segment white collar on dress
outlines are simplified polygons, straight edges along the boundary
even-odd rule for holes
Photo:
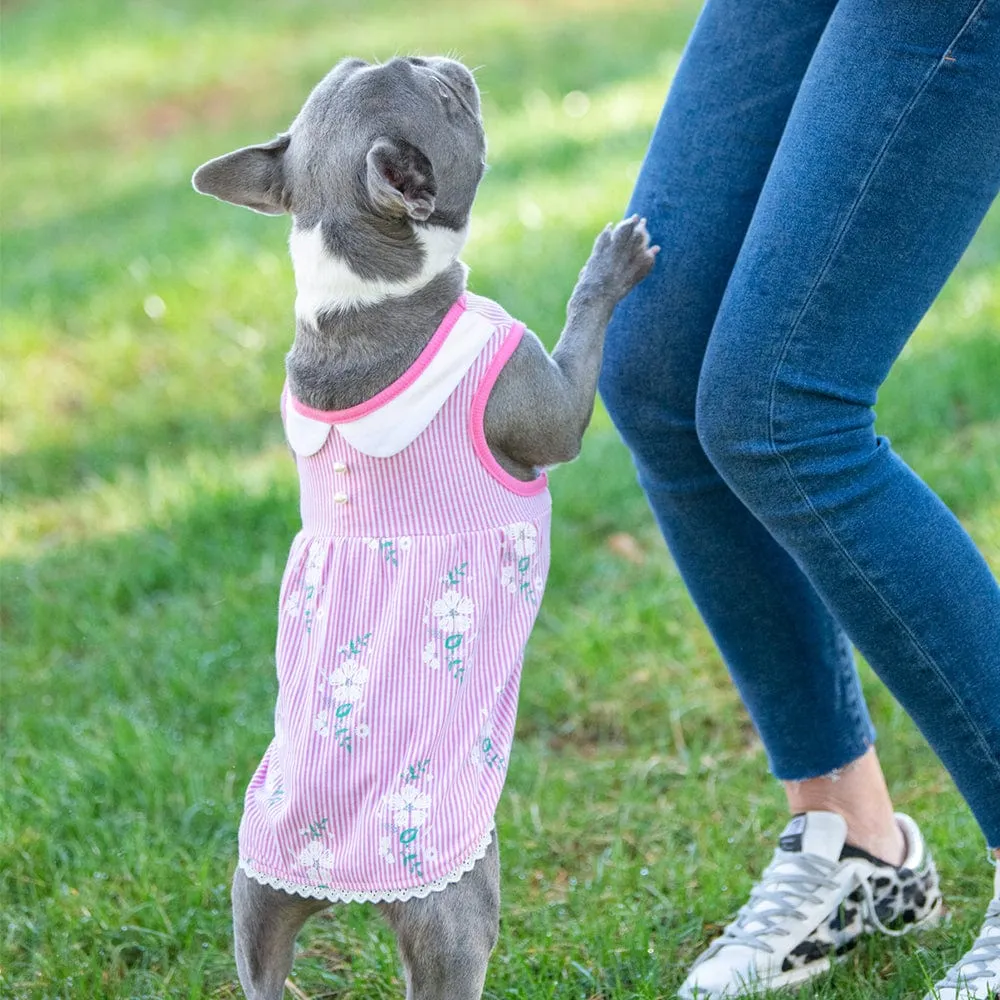
[[[386,458],[399,453],[424,431],[452,394],[491,338],[496,328],[492,322],[480,314],[466,310],[460,316],[431,360],[412,383],[379,407],[355,419],[342,422],[324,421],[300,413],[291,397],[286,402],[285,424],[287,438],[294,451],[302,457],[319,452],[329,435],[331,426],[356,450],[373,457]]]

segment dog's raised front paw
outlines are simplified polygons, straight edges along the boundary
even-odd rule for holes
[[[597,237],[590,257],[581,274],[581,283],[606,294],[616,302],[625,296],[640,281],[648,275],[653,266],[659,246],[651,246],[645,219],[634,215],[614,225],[609,224]]]

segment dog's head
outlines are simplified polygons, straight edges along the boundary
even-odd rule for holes
[[[298,291],[295,310],[299,318],[316,324],[322,317],[409,293],[452,266],[464,244],[472,204],[485,167],[485,141],[478,90],[471,71],[452,59],[410,57],[373,65],[358,59],[344,59],[316,87],[287,132],[262,145],[246,147],[205,163],[192,178],[197,191],[267,214],[289,213],[294,217],[290,245]]]
[[[287,132],[267,143],[243,148],[203,164],[192,178],[197,191],[267,214],[292,213],[297,227],[307,230],[324,221],[330,212],[349,218],[352,212],[375,216],[390,222],[426,223],[458,230],[465,226],[485,164],[485,142],[478,89],[470,70],[452,59],[410,57],[372,65],[358,59],[344,59],[316,87]]]

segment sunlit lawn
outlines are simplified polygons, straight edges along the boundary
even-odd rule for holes
[[[275,414],[295,298],[284,244],[288,223],[211,203],[190,191],[189,174],[204,159],[283,129],[312,85],[340,56],[453,51],[480,70],[492,165],[477,205],[468,255],[474,290],[497,297],[551,343],[594,232],[620,213],[697,5],[646,0],[362,3],[41,0],[10,5],[3,22],[3,568],[3,795],[0,819],[0,979],[7,997],[235,997],[227,893],[243,788],[271,734],[276,587],[297,516],[295,479]],[[489,997],[671,997],[690,960],[743,899],[782,822],[781,798],[718,658],[653,527],[622,446],[599,410],[579,461],[555,472],[554,571],[525,669],[518,747],[498,817],[504,862],[505,920],[486,989]],[[1000,213],[996,209],[886,386],[879,404],[880,428],[958,513],[997,570],[1000,566]],[[897,805],[919,817],[935,849],[955,916],[951,927],[920,939],[863,948],[803,997],[911,998],[964,948],[988,897],[988,874],[976,825],[911,725],[868,673],[864,673]],[[368,908],[341,909],[304,933],[294,983],[306,997],[399,997],[403,992],[390,938]]]

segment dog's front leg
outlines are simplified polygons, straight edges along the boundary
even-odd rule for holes
[[[601,231],[567,306],[567,321],[551,358],[535,335],[527,333],[503,370],[486,408],[485,425],[487,440],[501,464],[519,478],[531,478],[539,468],[571,460],[579,453],[582,437],[592,415],[601,365],[605,332],[615,306],[652,268],[658,247],[650,247],[644,221],[635,216]]]
[[[609,225],[597,237],[591,254],[581,273],[567,308],[567,322],[552,355],[552,361],[560,369],[565,385],[565,419],[573,433],[574,455],[579,452],[580,440],[591,418],[601,366],[605,332],[615,306],[651,271],[659,247],[650,247],[644,219],[634,216],[613,226]]]

